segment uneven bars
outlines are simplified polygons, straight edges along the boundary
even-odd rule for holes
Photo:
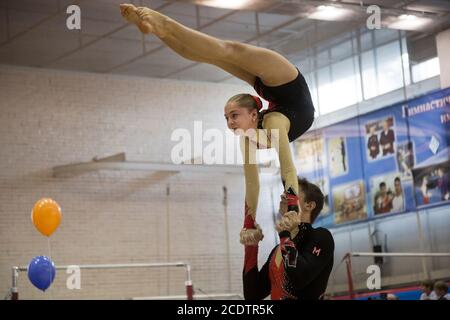
[[[186,279],[185,283],[186,289],[186,295],[188,300],[193,300],[193,286],[191,278],[191,268],[190,264],[183,262],[174,262],[170,263],[143,263],[125,264],[127,263],[119,264],[97,264],[75,265],[63,265],[55,266],[55,269],[60,270],[75,266],[81,269],[116,269],[139,268],[148,268],[171,267],[184,267],[186,270]],[[28,266],[12,266],[12,276],[11,299],[14,300],[18,300],[18,280],[19,272],[24,271],[28,271]]]
[[[441,253],[405,252],[392,252],[388,253],[368,252],[349,252],[345,254],[342,260],[346,261],[347,268],[347,272],[348,288],[350,299],[354,300],[354,295],[353,280],[351,262],[351,257],[401,257],[405,258],[416,257],[450,257],[450,253],[445,252]]]

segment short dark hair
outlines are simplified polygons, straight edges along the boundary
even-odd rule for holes
[[[413,145],[411,141],[407,143],[407,149],[410,149],[410,151],[413,147]]]
[[[379,185],[380,190],[382,187],[386,187],[386,183],[385,182],[381,182]]]
[[[446,283],[442,281],[438,281],[434,284],[434,288],[435,292],[436,290],[445,291],[443,292],[448,293],[448,287]]]
[[[394,182],[398,182],[397,181],[401,183],[399,176],[398,178],[397,176],[394,180]]]
[[[430,291],[433,290],[434,282],[430,280],[426,280],[422,282],[421,285],[426,288],[430,290]]]
[[[324,202],[324,196],[322,192],[319,187],[314,184],[310,183],[306,178],[300,178],[299,176],[298,181],[299,187],[305,195],[305,202],[315,202],[316,206],[311,213],[311,223],[313,223],[323,208]]]

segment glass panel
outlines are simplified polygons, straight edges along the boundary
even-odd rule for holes
[[[377,58],[378,66],[378,77],[379,95],[399,88],[403,86],[402,68],[401,61],[399,41],[396,41],[380,47],[376,49]]]
[[[413,82],[417,82],[430,78],[437,76],[440,74],[440,68],[439,61],[438,57],[436,57],[418,64],[413,66],[412,68]]]
[[[398,39],[399,35],[398,34],[398,30],[386,29],[376,29],[374,30],[375,40],[375,45],[378,46],[385,44],[393,40]]]
[[[363,33],[362,32],[360,37],[361,47],[361,51],[365,51],[373,48],[372,43],[372,31],[367,31]]]
[[[403,53],[402,52],[403,59],[403,68],[405,75],[405,81],[406,85],[410,85],[411,83],[410,64],[409,59],[408,48],[406,38],[402,38],[402,43]]]
[[[331,48],[331,56],[333,61],[335,61],[335,62],[348,57],[352,55],[352,45],[350,40],[348,40],[338,45]]]
[[[319,99],[320,113],[323,114],[330,112],[334,110],[333,105],[336,99],[335,100],[333,89],[330,72],[330,67],[324,67],[326,68],[319,69],[317,73],[318,79],[318,86]]]
[[[327,108],[327,111],[334,111],[354,104],[358,102],[358,90],[359,92],[358,79],[359,77],[355,69],[353,58],[347,59],[332,65],[332,69],[333,83],[332,88],[334,97],[339,97],[338,99],[334,99],[333,104]]]
[[[362,73],[363,83],[364,99],[369,99],[375,97],[378,93],[377,77],[375,67],[375,62],[373,49],[362,54]]]

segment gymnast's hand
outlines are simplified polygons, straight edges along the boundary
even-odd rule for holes
[[[247,246],[253,246],[258,245],[258,244],[264,237],[264,236],[261,229],[259,225],[255,223],[255,228],[247,229],[248,228],[243,228],[240,233],[240,243]]]
[[[301,223],[300,214],[294,211],[290,211],[286,213],[285,213],[281,219],[277,221],[276,225],[276,229],[278,232],[287,231],[291,232]]]

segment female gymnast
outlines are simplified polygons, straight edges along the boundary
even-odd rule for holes
[[[180,56],[193,61],[215,65],[251,85],[261,97],[269,102],[268,109],[262,110],[262,102],[259,97],[248,94],[239,94],[230,98],[225,107],[225,118],[229,129],[241,136],[241,148],[243,152],[245,183],[245,212],[244,227],[241,233],[241,243],[253,243],[261,239],[262,235],[255,223],[259,192],[259,181],[257,164],[253,161],[257,148],[275,147],[279,156],[281,176],[287,201],[288,211],[299,211],[298,202],[298,185],[296,169],[293,162],[289,144],[308,130],[313,123],[315,111],[308,86],[300,71],[283,56],[271,50],[239,42],[219,39],[189,28],[158,12],[145,7],[136,7],[131,4],[122,4],[120,7],[122,16],[128,21],[135,24],[142,33],[155,35]]]

